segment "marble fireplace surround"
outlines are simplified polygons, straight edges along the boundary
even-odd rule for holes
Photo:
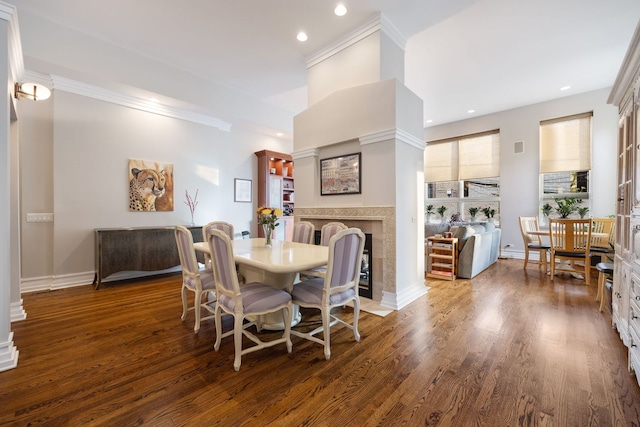
[[[383,293],[396,293],[395,279],[396,275],[395,248],[396,243],[395,222],[395,207],[391,206],[341,207],[300,207],[296,206],[294,216],[296,221],[307,221],[313,224],[318,231],[324,224],[334,221],[342,222],[349,227],[360,228],[363,232],[372,234],[372,273],[373,300],[379,302],[383,301]]]

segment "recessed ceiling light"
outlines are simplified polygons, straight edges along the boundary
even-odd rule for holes
[[[338,4],[334,10],[335,15],[340,16],[344,16],[347,12],[347,8],[342,4]]]
[[[434,120],[430,119],[425,122],[427,123],[432,123],[433,121]]]
[[[297,35],[297,40],[302,42],[307,41],[308,37],[307,37],[306,33],[302,32],[299,32]]]
[[[466,112],[470,114],[472,113],[475,113],[476,110],[472,109],[470,109]]]
[[[561,91],[565,91],[570,89],[572,87],[568,85],[566,86],[564,86],[560,88]]]
[[[160,102],[158,98],[152,97],[148,99],[150,100],[149,101],[154,103],[158,103]]]
[[[279,137],[282,137],[283,135],[283,133],[282,132],[278,132],[276,135]]]

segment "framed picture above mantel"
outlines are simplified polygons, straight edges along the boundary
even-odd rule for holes
[[[321,195],[361,194],[361,153],[354,153],[320,160],[321,178]]]

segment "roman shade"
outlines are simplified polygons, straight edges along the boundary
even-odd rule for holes
[[[559,118],[540,122],[540,169],[541,173],[582,171],[591,169],[591,120],[593,113],[589,112],[582,114]]]

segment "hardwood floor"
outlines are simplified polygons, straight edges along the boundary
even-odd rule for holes
[[[627,371],[627,351],[611,326],[609,313],[600,313],[595,298],[596,286],[587,287],[578,280],[559,276],[553,283],[533,265],[523,273],[522,260],[502,260],[473,280],[442,281],[430,279],[428,294],[401,310],[383,318],[363,312],[360,320],[361,343],[356,343],[350,330],[337,326],[331,333],[332,359],[326,362],[321,346],[293,336],[294,350],[289,355],[284,344],[243,356],[240,372],[234,372],[232,337],[223,340],[219,353],[213,350],[215,331],[213,321],[205,321],[198,334],[193,333],[193,312],[181,323],[180,275],[126,283],[107,284],[97,292],[90,286],[23,295],[27,319],[13,324],[15,344],[20,352],[18,368],[0,373],[0,425],[129,425],[180,426],[221,425],[344,426],[348,425],[493,426],[640,426],[640,388],[633,374]],[[314,312],[304,312],[304,327],[320,321]]]

